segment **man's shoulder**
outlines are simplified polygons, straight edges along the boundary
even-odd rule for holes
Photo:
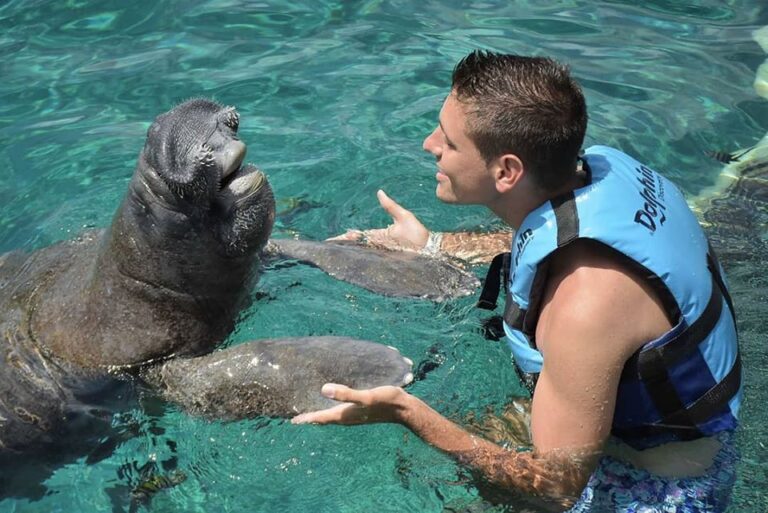
[[[553,258],[552,265],[545,289],[541,320],[546,320],[545,326],[562,326],[567,332],[583,331],[601,339],[608,337],[624,339],[624,347],[633,351],[642,344],[666,331],[670,326],[656,293],[648,283],[632,269],[617,252],[598,242],[580,239],[557,251]]]
[[[626,258],[609,246],[597,240],[586,238],[579,238],[554,251],[550,257],[551,276],[555,277],[564,274],[570,274],[579,270],[600,269],[612,269],[621,273],[631,274],[631,270],[626,262]]]

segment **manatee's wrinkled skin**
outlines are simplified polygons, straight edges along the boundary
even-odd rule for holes
[[[264,175],[253,166],[242,164],[246,146],[236,138],[239,119],[235,110],[206,100],[191,100],[158,117],[150,128],[127,193],[108,231],[90,232],[75,240],[58,244],[28,255],[16,251],[0,257],[0,455],[45,449],[48,444],[59,442],[69,430],[79,431],[77,420],[91,415],[114,398],[116,383],[137,369],[178,356],[193,356],[212,351],[231,330],[256,276],[254,264],[271,231],[274,219],[274,198]]]
[[[327,336],[253,341],[200,357],[174,359],[161,366],[151,367],[143,376],[146,381],[154,385],[165,399],[183,406],[185,410],[209,418],[235,420],[261,415],[288,417],[305,412],[327,408],[337,403],[322,396],[320,390],[324,383],[333,382],[364,389],[386,384],[404,386],[412,381],[411,362],[403,358],[396,349],[380,344],[343,337]]]
[[[362,246],[354,242],[332,241],[320,242],[290,239],[271,239],[265,250],[266,255],[293,259],[308,263],[321,269],[330,275],[340,280],[349,282],[382,295],[398,297],[416,297],[433,300],[438,302],[475,293],[479,285],[479,281],[474,275],[446,260],[424,256],[413,252],[383,250]]]

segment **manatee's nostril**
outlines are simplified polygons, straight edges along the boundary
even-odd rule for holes
[[[239,116],[237,112],[233,110],[231,111],[230,111],[228,115],[227,124],[231,127],[233,131],[237,131],[239,127]]]
[[[237,132],[239,125],[239,115],[234,107],[227,107],[223,117],[224,124],[230,128],[235,132]]]

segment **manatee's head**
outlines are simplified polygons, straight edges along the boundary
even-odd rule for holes
[[[154,218],[164,217],[161,222],[179,225],[179,231],[194,229],[209,232],[218,244],[216,249],[231,257],[251,254],[261,249],[270,235],[274,220],[274,199],[271,188],[264,174],[253,165],[245,164],[246,146],[238,137],[239,115],[233,107],[226,107],[206,99],[193,99],[183,103],[168,112],[157,117],[149,129],[137,174],[139,182],[138,192],[145,204],[152,205]]]

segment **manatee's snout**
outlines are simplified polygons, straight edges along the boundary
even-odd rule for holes
[[[242,141],[236,139],[228,142],[222,148],[217,157],[221,169],[218,200],[227,208],[232,208],[246,201],[263,187],[266,182],[266,177],[259,169],[252,165],[242,166],[247,152],[247,147]]]
[[[274,199],[266,177],[256,166],[244,164],[247,151],[246,145],[238,138],[240,117],[234,107],[227,107],[205,99],[193,99],[158,117],[150,128],[143,154],[144,160],[148,165],[140,171],[148,175],[147,183],[154,184],[151,191],[165,204],[187,215],[208,220],[204,225],[214,230],[228,254],[237,255],[262,248],[270,234],[274,219]]]

